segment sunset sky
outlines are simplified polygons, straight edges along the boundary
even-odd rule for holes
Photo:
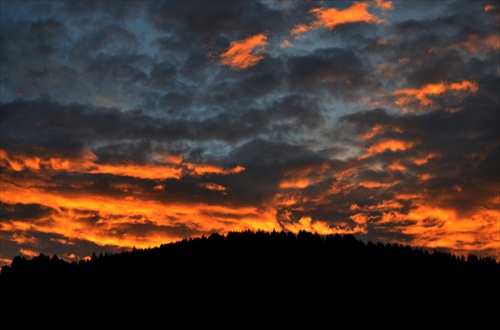
[[[400,243],[467,256],[471,253],[500,260],[500,139],[499,81],[500,14],[498,1],[340,1],[94,1],[1,1],[1,24],[0,267],[19,255],[55,254],[70,262],[98,253],[152,247],[190,237],[243,230],[312,231],[320,234],[349,233],[364,241]]]

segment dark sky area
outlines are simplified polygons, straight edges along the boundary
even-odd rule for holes
[[[243,230],[313,231],[320,234],[349,233],[365,241],[394,242],[466,255],[471,253],[500,260],[500,151],[499,82],[500,14],[498,1],[376,1],[1,1],[1,24],[0,267],[19,255],[56,254],[67,261],[86,258],[94,252],[110,252],[151,247],[189,237]]]

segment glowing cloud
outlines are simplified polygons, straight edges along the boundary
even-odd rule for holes
[[[54,211],[48,216],[42,217],[33,222],[27,222],[23,219],[12,218],[0,224],[0,229],[4,232],[22,233],[28,231],[57,234],[67,238],[68,244],[75,239],[86,240],[99,245],[109,245],[121,247],[145,247],[154,246],[183,238],[173,231],[166,230],[166,228],[186,227],[195,232],[207,233],[215,230],[221,232],[262,229],[267,230],[280,229],[272,209],[260,209],[253,207],[224,206],[202,203],[180,202],[160,202],[131,192],[129,196],[125,198],[103,195],[89,195],[84,192],[70,196],[56,192],[48,192],[43,189],[28,189],[5,183],[2,188],[2,202],[13,205],[28,204],[40,204]],[[26,240],[26,237],[17,235],[12,240]],[[135,231],[142,226],[141,234]]]
[[[481,36],[481,37],[476,34],[470,34],[466,40],[459,45],[463,47],[472,53],[485,53],[491,50],[498,50],[500,47],[500,39],[498,34],[490,34],[485,36]]]
[[[393,9],[393,5],[391,1],[378,0],[374,0],[375,4],[374,5],[378,8],[385,10],[391,10]]]
[[[285,179],[280,183],[279,187],[282,189],[298,188],[299,189],[305,188],[312,184],[317,183],[325,179],[331,167],[328,163],[323,163],[318,165],[299,168],[285,171]]]
[[[96,174],[107,174],[131,177],[142,179],[169,179],[167,178],[179,179],[187,174],[195,176],[202,176],[208,174],[217,174],[224,175],[238,173],[246,169],[240,165],[230,169],[226,169],[212,164],[200,164],[185,162],[180,157],[170,156],[161,160],[170,164],[156,164],[152,163],[144,164],[135,164],[131,163],[123,164],[99,164],[97,156],[89,150],[84,151],[80,158],[71,159],[58,156],[49,157],[35,156],[27,156],[22,154],[10,155],[4,150],[0,149],[0,165],[6,166],[14,171],[30,170],[35,171],[47,170]]]
[[[225,169],[221,167],[209,164],[204,164],[186,163],[186,166],[190,173],[191,174],[196,176],[200,176],[208,174],[233,174],[238,173],[245,170],[246,169],[242,166],[237,166],[231,169]]]
[[[326,9],[322,8],[314,8],[309,11],[316,16],[316,20],[307,25],[298,25],[293,28],[291,32],[292,35],[297,35],[322,27],[328,29],[332,29],[339,25],[351,23],[363,22],[379,24],[386,21],[368,12],[370,4],[365,2],[357,2],[350,7],[343,10],[338,10],[334,8],[330,8]],[[389,6],[381,1],[377,1],[376,4],[378,5]]]
[[[215,183],[206,183],[204,184],[200,184],[200,186],[206,189],[216,191],[221,191],[223,192],[227,190],[226,187],[223,186]]]
[[[384,133],[389,131],[398,133],[402,134],[403,132],[402,128],[396,127],[392,127],[387,125],[375,124],[371,129],[370,131],[362,134],[361,135],[362,138],[367,139],[373,138],[373,137]]]
[[[163,179],[172,178],[179,179],[182,175],[182,168],[175,168],[168,166],[157,166],[149,164],[143,165],[137,165],[131,164],[129,165],[97,165],[95,169],[91,169],[88,173],[95,174],[109,174],[122,176],[126,176],[144,179]]]
[[[366,153],[357,159],[364,159],[386,151],[396,152],[397,151],[403,151],[411,148],[417,144],[411,141],[406,141],[391,139],[392,140],[387,140],[376,144],[369,147]]]
[[[448,83],[444,82],[434,83],[427,84],[419,89],[399,89],[394,91],[394,96],[402,96],[396,100],[395,104],[402,106],[415,100],[419,101],[421,105],[426,106],[432,105],[433,101],[428,97],[439,95],[449,91],[467,91],[471,93],[478,91],[478,83],[466,80],[461,81],[463,82],[455,83]]]
[[[293,47],[293,44],[287,39],[285,39],[280,45],[279,47],[282,48]]]
[[[331,227],[326,223],[319,220],[313,221],[311,217],[306,216],[301,218],[300,218],[298,222],[291,222],[281,223],[285,230],[295,233],[297,233],[302,230],[308,231],[322,235],[337,234],[356,234],[363,233],[367,230],[361,226],[355,226],[354,228],[344,227],[344,228],[339,226],[335,227]]]
[[[487,12],[495,10],[495,6],[492,4],[486,4],[484,7],[484,11]]]
[[[257,64],[259,62],[265,57],[262,54],[265,46],[267,43],[267,36],[264,34],[258,34],[242,40],[231,42],[231,43],[227,51],[221,54],[219,62],[224,65],[226,65],[234,69],[246,69]]]

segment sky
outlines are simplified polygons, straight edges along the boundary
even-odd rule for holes
[[[499,81],[500,14],[498,1],[255,1],[1,1],[0,266],[9,264],[15,256],[56,255],[68,261],[78,261],[92,255],[153,247],[191,237],[248,230],[352,234],[365,242],[395,243],[467,256],[471,254],[500,260],[500,154]]]

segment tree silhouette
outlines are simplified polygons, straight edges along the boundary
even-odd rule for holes
[[[89,261],[67,262],[55,255],[51,257],[41,254],[31,259],[21,256],[15,257],[10,265],[2,267],[0,275],[0,296],[6,307],[1,314],[3,323],[20,328],[32,326],[30,321],[73,329],[93,327],[98,323],[109,327],[111,323],[121,329],[151,326],[165,328],[180,325],[250,328],[354,328],[358,329],[400,327],[402,323],[405,329],[436,329],[466,327],[476,329],[490,329],[498,326],[500,264],[493,259],[475,256],[458,257],[446,252],[424,250],[398,244],[359,241],[352,235],[321,235],[305,231],[299,233],[252,231],[247,230],[186,239],[148,249],[133,248],[130,252],[93,254]],[[81,311],[87,311],[83,320]]]

